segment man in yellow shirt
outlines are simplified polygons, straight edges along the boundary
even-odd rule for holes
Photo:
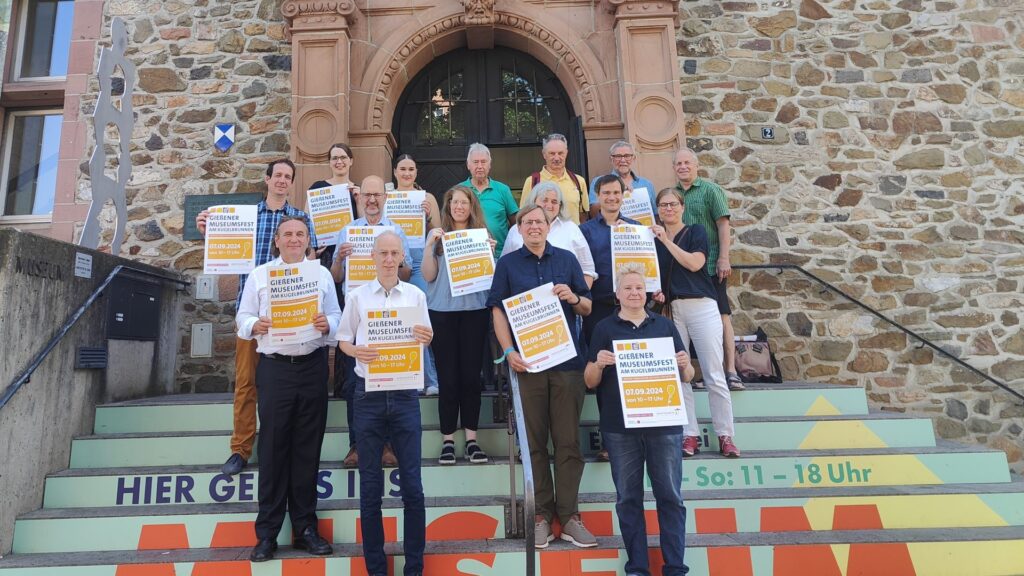
[[[545,161],[545,165],[540,172],[536,172],[527,177],[523,185],[520,203],[521,209],[533,186],[542,181],[551,181],[556,183],[561,190],[569,217],[577,224],[587,219],[589,211],[589,200],[586,181],[582,176],[572,173],[566,166],[568,147],[566,137],[561,134],[553,133],[544,138],[542,148],[542,155]]]

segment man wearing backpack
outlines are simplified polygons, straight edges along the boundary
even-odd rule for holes
[[[553,133],[544,138],[542,146],[542,155],[546,163],[539,172],[535,172],[526,178],[522,190],[520,202],[520,209],[534,186],[543,181],[551,181],[556,183],[561,190],[569,217],[577,224],[587,219],[589,211],[589,201],[586,182],[582,176],[575,174],[566,167],[568,148],[566,137],[561,134]]]

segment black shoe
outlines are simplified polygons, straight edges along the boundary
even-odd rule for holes
[[[333,549],[331,545],[319,535],[315,527],[309,526],[293,541],[293,548],[301,550],[305,550],[314,555],[329,555],[333,553]]]
[[[261,539],[253,549],[249,558],[251,562],[263,562],[273,559],[274,553],[277,549],[277,544],[275,540],[271,539]]]
[[[222,466],[221,473],[233,476],[239,474],[248,462],[237,453],[233,453]]]

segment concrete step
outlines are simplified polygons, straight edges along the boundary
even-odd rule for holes
[[[232,394],[195,394],[166,396],[102,406],[96,409],[94,432],[100,434],[223,430],[232,426]],[[835,385],[789,382],[781,384],[758,384],[743,392],[737,392],[732,395],[735,417],[757,417],[847,415],[862,415],[868,413],[865,394],[862,388]],[[328,427],[347,427],[344,401],[332,399],[329,403]],[[424,425],[438,425],[436,397],[426,397],[421,400],[421,412]],[[695,400],[698,418],[710,418],[706,392],[696,391]],[[485,393],[481,413],[481,423],[493,423],[492,412],[493,393]],[[583,420],[597,420],[598,416],[595,396],[587,395],[583,413]]]
[[[934,487],[821,489],[809,495],[796,489],[748,490],[739,500],[735,491],[707,491],[688,501],[687,533],[706,533],[729,526],[729,531],[744,532],[826,531],[851,526],[877,525],[886,529],[1004,526],[1024,526],[1024,482],[974,485],[950,485]],[[169,506],[45,509],[24,515],[16,522],[13,553],[81,552],[95,550],[136,550],[142,543],[151,548],[159,534],[185,534],[179,539],[190,547],[220,547],[226,545],[254,545],[255,503]],[[506,497],[430,498],[427,504],[428,525],[454,523],[479,526],[475,530],[495,538],[504,538]],[[317,514],[322,522],[329,522],[335,543],[357,543],[359,508],[355,500],[322,501]],[[586,524],[597,536],[619,535],[614,493],[598,493],[581,496],[580,512]],[[385,500],[384,521],[395,525],[400,538],[403,518],[401,499],[389,498]],[[658,529],[653,495],[647,493],[648,534],[657,535]],[[288,521],[279,540],[283,546],[291,541]]]
[[[734,429],[736,442],[746,452],[772,450],[905,447],[935,446],[935,438],[931,421],[927,419],[870,415],[866,417],[845,416],[770,418],[738,418]],[[98,468],[144,466],[221,464],[229,455],[230,431],[207,431],[184,433],[130,433],[95,435],[73,440],[70,464],[72,468]],[[478,443],[490,456],[508,456],[508,436],[506,425],[484,424],[479,431]],[[321,460],[342,460],[350,447],[348,428],[329,428],[321,452]],[[581,424],[580,443],[586,453],[593,453],[600,449],[600,436],[596,420]],[[442,446],[441,438],[436,426],[427,425],[422,440],[423,458],[438,458]],[[702,441],[714,450],[718,450],[718,441],[711,426],[706,421],[702,427]],[[460,456],[464,443],[460,432],[457,444]]]
[[[791,487],[813,489],[831,486],[867,486],[960,483],[996,483],[1010,481],[1005,453],[948,443],[935,447],[808,451],[804,450],[755,453],[740,459],[726,459],[706,452],[684,462],[683,490],[770,488]],[[84,469],[70,469],[51,476],[46,481],[44,507],[96,507],[130,505],[254,501],[256,493],[258,470],[251,467],[236,477],[221,475],[217,466],[177,466],[172,467]],[[490,464],[441,467],[433,460],[423,460],[423,483],[428,496],[479,496],[502,495],[508,484],[508,460],[494,458]],[[341,469],[339,462],[321,462],[319,489],[322,500],[357,498],[358,471]],[[580,492],[614,492],[608,463],[587,462]],[[386,472],[389,492],[398,491],[396,469]]]
[[[692,574],[774,576],[886,575],[891,576],[996,576],[1019,575],[1024,562],[1024,527],[892,530],[878,529],[746,534],[702,534],[687,537],[686,561]],[[0,561],[0,572],[5,576],[133,576],[145,575],[190,576],[234,575],[285,576],[354,576],[366,573],[359,544],[338,544],[331,556],[319,558],[288,548],[280,549],[275,560],[255,566],[248,562],[249,547],[230,547],[210,549],[119,551],[40,554],[16,554]],[[506,576],[526,573],[523,540],[485,539],[448,526],[449,541],[427,543],[425,576],[449,576],[468,573],[491,576]],[[622,576],[626,556],[619,537],[599,537],[599,547],[583,550],[558,540],[536,554],[538,576],[559,576],[593,574]],[[393,556],[393,574],[401,574],[404,563],[399,543],[385,545],[387,553]],[[653,536],[648,539],[655,574],[661,568],[660,539]]]

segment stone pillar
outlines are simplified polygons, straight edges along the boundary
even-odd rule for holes
[[[637,160],[636,171],[659,186],[666,186],[675,181],[671,164],[673,151],[684,145],[684,119],[681,102],[675,43],[678,12],[677,3],[666,0],[608,0],[615,11],[615,34],[620,74],[626,139],[636,146]]]
[[[327,0],[318,2],[286,0],[280,8],[287,22],[292,46],[292,70],[291,157],[298,167],[292,202],[297,206],[305,206],[305,192],[314,181],[331,176],[328,161],[328,148],[332,143],[347,140],[349,131],[350,47],[349,25],[358,15],[355,4],[350,0]]]

